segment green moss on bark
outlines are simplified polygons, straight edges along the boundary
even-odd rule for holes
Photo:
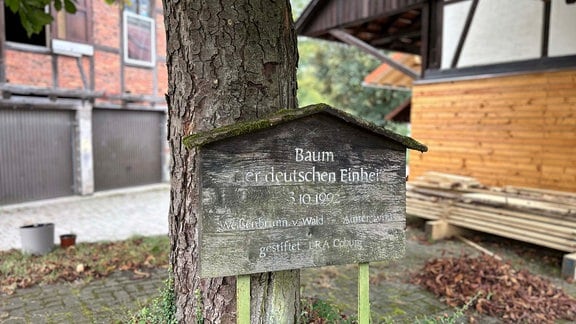
[[[264,118],[252,121],[234,124],[214,129],[210,131],[193,134],[185,137],[183,141],[185,146],[191,148],[205,145],[223,139],[251,133],[319,113],[325,113],[339,118],[349,123],[365,129],[388,138],[401,144],[407,148],[424,152],[428,150],[426,146],[409,137],[398,134],[392,131],[356,117],[340,110],[334,108],[326,104],[322,103],[308,106],[298,109],[284,109]]]

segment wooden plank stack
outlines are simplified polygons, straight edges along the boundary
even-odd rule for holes
[[[508,186],[504,187],[486,187],[474,178],[435,172],[429,172],[407,184],[407,214],[431,220],[442,220],[451,225],[483,232],[518,240],[566,252],[576,252],[576,193]]]

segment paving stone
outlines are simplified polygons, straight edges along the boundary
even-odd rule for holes
[[[136,235],[148,236],[153,235],[168,235],[168,220],[169,190],[168,185],[163,184],[132,189],[128,194],[116,191],[99,193],[89,196],[78,196],[25,203],[16,205],[0,206],[0,250],[6,250],[14,248],[22,248],[19,233],[19,226],[38,223],[55,223],[55,244],[59,244],[59,235],[72,232],[76,233],[78,242],[88,242],[126,239]]]
[[[122,290],[118,290],[113,293],[114,298],[119,302],[123,302],[132,300],[132,297],[126,292]]]
[[[142,303],[158,296],[158,292],[167,277],[166,269],[159,269],[151,272],[150,278],[140,280],[140,285],[145,281],[146,290],[142,290],[138,296],[132,296],[125,288],[134,284],[133,280],[126,280],[130,274],[126,273],[116,273],[107,278],[90,282],[80,289],[67,284],[62,284],[24,289],[19,289],[14,295],[2,296],[1,308],[4,315],[0,319],[0,323],[113,323],[122,319],[127,319],[129,312],[136,312]],[[100,289],[101,294],[94,293]]]
[[[0,206],[0,250],[20,248],[19,227],[26,224],[51,222],[55,224],[55,239],[59,240],[58,235],[73,231],[78,235],[78,242],[93,241],[112,241],[126,239],[134,235],[146,236],[168,234],[168,218],[169,190],[167,185],[132,190],[127,194],[113,192],[93,195],[89,197],[72,197],[8,206]],[[167,276],[166,269],[151,271],[150,279],[134,280],[126,273],[117,273],[107,278],[86,283],[83,282],[41,286],[18,290],[14,295],[0,297],[0,323],[115,323],[122,319],[126,319],[129,313],[137,310],[143,301],[156,297]]]
[[[73,231],[79,234],[79,241],[120,240],[135,234],[146,235],[162,235],[168,232],[167,218],[169,198],[168,187],[164,186],[125,194],[96,195],[89,197],[78,197],[5,207],[0,207],[0,250],[20,247],[18,227],[27,223],[52,222],[56,224],[56,234]],[[151,270],[151,277],[134,281],[129,273],[116,273],[107,278],[86,282],[42,286],[19,290],[13,295],[0,297],[0,324],[40,323],[113,323],[124,322],[131,312],[138,311],[143,303],[159,296],[159,289],[163,286],[168,274],[165,269]],[[433,245],[425,245],[414,239],[407,241],[407,256],[401,261],[371,265],[371,277],[384,279],[370,285],[374,323],[380,323],[391,319],[396,323],[411,323],[414,319],[453,311],[431,294],[417,286],[407,283],[408,275],[422,266],[423,260],[439,256],[446,252],[458,254],[464,251],[471,255],[478,252],[455,241],[447,241]],[[354,266],[343,266],[327,270],[334,275],[326,279],[319,274],[324,269],[307,269],[302,271],[302,290],[304,296],[318,296],[344,307],[346,313],[355,314],[357,280]],[[559,279],[554,282],[576,296],[576,285],[565,284]],[[481,323],[488,323],[490,319],[483,318]]]

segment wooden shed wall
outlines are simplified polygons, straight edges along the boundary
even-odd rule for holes
[[[476,177],[487,185],[516,185],[576,192],[576,71],[562,71],[439,83],[414,85],[413,90],[412,115],[412,136],[428,146],[429,152],[422,154],[412,152],[410,158],[410,177],[413,179],[427,171],[440,171]]]

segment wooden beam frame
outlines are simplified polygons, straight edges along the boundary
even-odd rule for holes
[[[444,70],[438,69],[429,69],[425,71],[424,78],[420,80],[420,84],[425,83],[428,81],[441,80],[444,82],[450,80],[460,80],[476,78],[481,75],[486,77],[496,75],[500,76],[511,75],[521,73],[544,71],[557,71],[567,69],[572,69],[576,68],[576,55],[571,56],[553,57],[540,58],[515,62],[511,62],[488,65],[466,67],[454,69],[448,69]]]
[[[379,51],[379,50],[367,43],[342,30],[338,30],[334,29],[329,31],[332,36],[350,45],[357,47],[364,52],[373,56],[377,58],[384,63],[388,64],[395,69],[405,74],[414,80],[419,79],[419,75],[415,72],[409,68],[395,61]]]
[[[77,57],[76,60],[77,65],[83,86],[83,89],[88,89],[92,90],[89,87],[88,80],[85,73],[82,60],[82,55],[81,57]]]
[[[550,25],[551,5],[551,1],[549,0],[544,0],[543,21],[541,48],[541,57],[548,57],[549,37]]]
[[[477,0],[473,0],[467,16],[463,30],[461,35],[451,64],[451,68],[456,68],[460,58],[462,50],[468,34],[479,1]]]
[[[0,56],[0,83],[6,83],[6,75],[5,68],[6,64],[5,59],[5,45],[6,41],[5,32],[6,28],[5,23],[4,13],[5,7],[4,0],[0,0]]]
[[[12,94],[23,95],[42,96],[49,97],[54,99],[58,97],[67,98],[90,99],[104,96],[104,91],[77,90],[77,89],[50,88],[16,85],[6,83],[4,84],[0,84],[0,91],[5,99],[11,98]]]
[[[420,36],[421,32],[419,28],[418,30],[414,30],[402,33],[400,33],[376,39],[370,43],[372,43],[372,45],[377,45],[377,46],[386,44],[398,39],[403,38],[411,38],[416,36]]]
[[[442,31],[443,9],[444,3],[440,1],[436,2],[426,2],[423,7],[422,12],[422,40],[421,51],[423,76],[425,76],[428,70],[433,69],[439,69],[441,65],[442,51]]]
[[[422,74],[424,77],[426,72],[429,68],[431,55],[430,50],[430,22],[431,16],[430,9],[431,5],[430,2],[426,2],[422,8],[421,17],[421,30],[422,30],[420,51],[422,66]]]

